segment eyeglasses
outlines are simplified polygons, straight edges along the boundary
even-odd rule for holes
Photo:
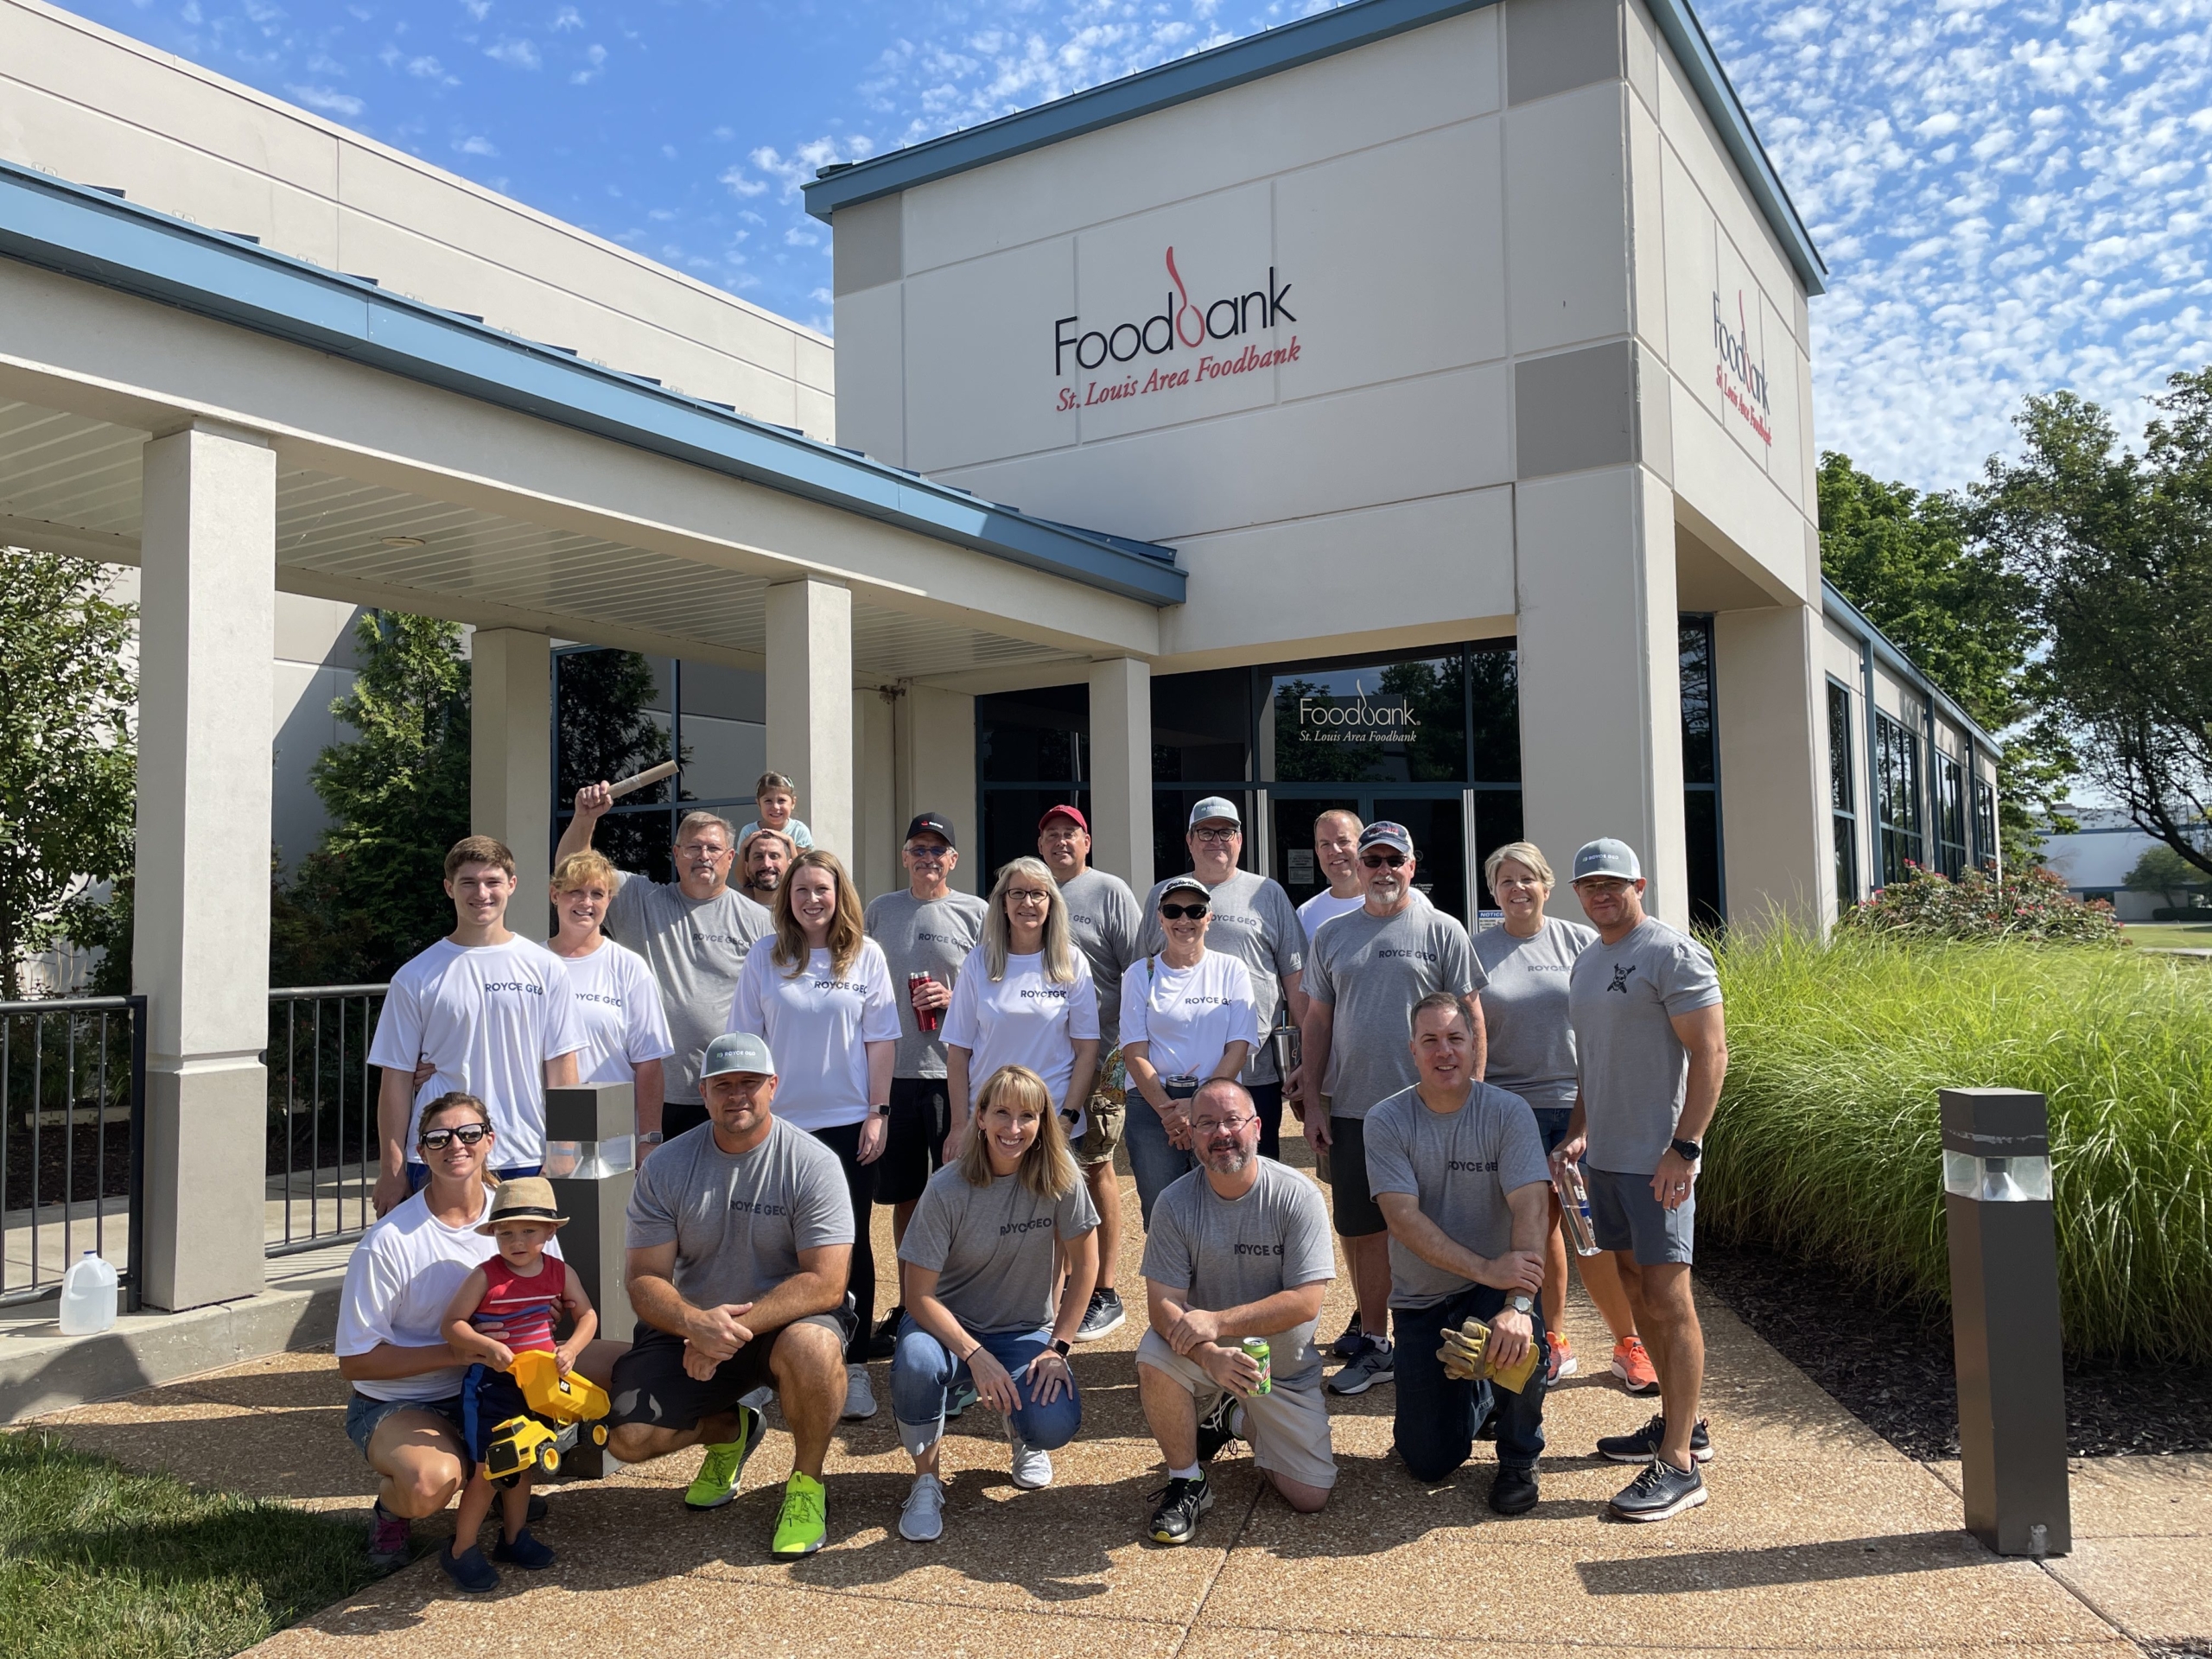
[[[690,842],[678,845],[675,849],[678,854],[687,857],[703,859],[717,859],[729,855],[733,849],[708,843]]]
[[[1393,850],[1380,854],[1369,854],[1362,856],[1361,862],[1367,868],[1375,869],[1387,867],[1395,869],[1402,867],[1407,861],[1406,855]]]
[[[457,1139],[464,1147],[474,1148],[493,1133],[487,1124],[469,1124],[450,1128],[441,1128],[423,1131],[419,1137],[419,1143],[424,1150],[433,1153],[441,1152]]]
[[[1189,904],[1162,903],[1160,907],[1160,913],[1166,919],[1202,919],[1209,913],[1209,904],[1200,902]]]
[[[1006,895],[1008,905],[1049,906],[1052,896],[1049,893],[1031,889],[1008,889]]]
[[[1237,1134],[1247,1125],[1257,1122],[1257,1115],[1247,1115],[1242,1116],[1217,1120],[1210,1118],[1193,1119],[1191,1127],[1195,1135]]]
[[[908,856],[918,861],[938,861],[946,857],[951,849],[943,845],[928,843],[910,843],[903,849]]]
[[[1216,829],[1199,828],[1190,832],[1193,839],[1202,842],[1218,844],[1241,839],[1241,829],[1232,827],[1225,829]]]

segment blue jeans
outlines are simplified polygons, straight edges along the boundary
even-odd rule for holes
[[[1414,1477],[1429,1484],[1443,1480],[1471,1456],[1475,1432],[1486,1416],[1496,1414],[1497,1458],[1499,1467],[1534,1471],[1545,1445],[1541,1417],[1546,1374],[1541,1358],[1522,1393],[1450,1378],[1436,1356],[1445,1327],[1457,1327],[1471,1316],[1490,1324],[1505,1304],[1508,1292],[1478,1285],[1433,1307],[1390,1310],[1395,1327],[1395,1438],[1398,1454]],[[1546,1332],[1540,1306],[1531,1314],[1532,1340],[1541,1356]]]
[[[1170,1146],[1166,1128],[1156,1110],[1133,1087],[1127,1098],[1124,1142],[1137,1185],[1144,1225],[1149,1230],[1154,1207],[1160,1192],[1184,1174],[1198,1166],[1192,1152]],[[1171,1098],[1188,1098],[1179,1090],[1170,1090]]]
[[[949,1395],[961,1382],[972,1381],[969,1368],[908,1316],[902,1319],[893,1363],[892,1395],[901,1443],[911,1454],[920,1454],[941,1439]],[[1025,1370],[1049,1344],[1049,1328],[1026,1332],[974,1333],[985,1350],[1007,1370],[1022,1402],[1013,1415],[1013,1430],[1027,1446],[1046,1452],[1065,1446],[1081,1427],[1081,1404],[1071,1376],[1070,1389],[1048,1403],[1030,1396]]]

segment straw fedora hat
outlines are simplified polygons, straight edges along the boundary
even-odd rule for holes
[[[492,1236],[501,1223],[532,1222],[547,1224],[556,1229],[566,1224],[569,1218],[558,1213],[550,1182],[541,1176],[517,1177],[502,1182],[494,1192],[489,1216],[474,1230],[481,1236]]]

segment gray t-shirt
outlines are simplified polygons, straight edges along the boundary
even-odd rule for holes
[[[772,1119],[768,1136],[749,1152],[733,1157],[717,1146],[710,1122],[669,1140],[639,1168],[626,1215],[626,1244],[633,1249],[676,1243],[677,1257],[671,1282],[684,1300],[699,1307],[755,1301],[799,1272],[799,1251],[855,1241],[854,1215],[849,1191],[837,1156],[814,1136],[780,1119]]]
[[[1334,1257],[1325,1207],[1318,1187],[1303,1175],[1272,1160],[1261,1159],[1256,1183],[1239,1199],[1225,1200],[1215,1192],[1204,1169],[1192,1171],[1164,1188],[1156,1201],[1140,1271],[1194,1308],[1215,1312],[1257,1303],[1283,1290],[1334,1279]],[[1267,1333],[1274,1380],[1288,1386],[1310,1387],[1322,1365],[1313,1339],[1315,1322],[1306,1321],[1284,1332]]]
[[[907,987],[909,974],[925,971],[949,988],[956,982],[958,967],[979,942],[988,903],[978,896],[952,891],[941,899],[918,900],[908,889],[880,895],[866,907],[863,930],[884,950],[900,1016],[900,1033],[893,1076],[907,1078],[943,1078],[946,1074],[941,1009],[938,1032],[921,1033]]]
[[[1459,1109],[1446,1115],[1432,1112],[1412,1087],[1377,1104],[1366,1118],[1363,1136],[1370,1192],[1411,1194],[1421,1210],[1451,1241],[1484,1257],[1494,1258],[1511,1249],[1511,1217],[1506,1195],[1517,1188],[1549,1180],[1548,1168],[1532,1112],[1519,1096],[1484,1083],[1475,1083]],[[1475,1281],[1437,1268],[1402,1244],[1394,1232],[1389,1243],[1392,1306],[1432,1306],[1471,1287]]]
[[[1532,1108],[1572,1108],[1576,1092],[1576,1053],[1568,1011],[1568,978],[1576,958],[1599,938],[1593,928],[1547,916],[1536,936],[1521,939],[1498,925],[1473,937],[1472,955],[1486,979],[1480,994],[1488,1046],[1485,1081],[1521,1096]]]
[[[1137,948],[1144,921],[1131,888],[1118,877],[1090,867],[1059,887],[1068,907],[1073,938],[1090,963],[1097,997],[1102,1058],[1119,1044],[1119,1005],[1122,980],[1128,967],[1142,954]]]
[[[1261,1036],[1241,1077],[1244,1084],[1271,1084],[1280,1081],[1274,1046],[1268,1034],[1276,1027],[1283,998],[1283,981],[1305,967],[1306,938],[1295,906],[1279,883],[1252,872],[1239,870],[1210,890],[1210,926],[1205,938],[1205,947],[1243,962],[1251,977]],[[1157,912],[1164,882],[1154,884],[1144,902],[1138,956],[1162,951],[1166,943]]]
[[[1035,1332],[1051,1326],[1058,1279],[1055,1241],[1074,1241],[1096,1230],[1100,1219],[1083,1181],[1076,1180],[1068,1194],[1056,1201],[1039,1198],[1014,1175],[995,1177],[986,1186],[974,1186],[956,1163],[937,1171],[925,1187],[898,1253],[900,1260],[939,1273],[935,1295],[972,1334]]]
[[[605,930],[609,937],[645,957],[658,987],[675,1049],[666,1071],[665,1098],[671,1102],[700,1103],[699,1068],[707,1044],[726,1029],[740,971],[751,944],[772,931],[768,910],[730,887],[710,899],[693,901],[675,883],[662,884],[624,873],[606,912]]]
[[[1363,907],[1324,923],[1314,936],[1303,987],[1311,999],[1333,1007],[1329,1063],[1324,1085],[1332,1116],[1362,1119],[1381,1101],[1414,1084],[1419,1077],[1411,1051],[1411,1010],[1422,995],[1441,989],[1463,996],[1484,985],[1463,925],[1433,905],[1410,903],[1394,915],[1378,918]]]
[[[1587,1119],[1587,1161],[1595,1167],[1618,1174],[1650,1175],[1672,1140],[1685,1097],[1688,1053],[1673,1030],[1670,1019],[1722,1002],[1714,961],[1704,944],[1655,918],[1648,918],[1616,945],[1594,941],[1578,958],[1569,978],[1569,1008],[1576,1040],[1580,1085]]]

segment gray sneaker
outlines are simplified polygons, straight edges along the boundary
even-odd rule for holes
[[[1395,1345],[1363,1335],[1359,1352],[1326,1381],[1329,1390],[1341,1395],[1356,1395],[1377,1384],[1392,1382],[1395,1376]]]
[[[1642,1522],[1662,1521],[1707,1502],[1707,1491],[1701,1473],[1694,1461],[1686,1473],[1656,1456],[1630,1484],[1610,1501],[1609,1512],[1618,1520]]]
[[[1102,1288],[1092,1292],[1084,1316],[1072,1338],[1077,1343],[1087,1343],[1099,1339],[1122,1326],[1127,1318],[1124,1306],[1116,1291],[1111,1288]]]
[[[938,1477],[929,1474],[916,1475],[910,1493],[903,1506],[899,1522],[899,1535],[907,1541],[918,1542],[937,1541],[942,1535],[944,1491]]]

